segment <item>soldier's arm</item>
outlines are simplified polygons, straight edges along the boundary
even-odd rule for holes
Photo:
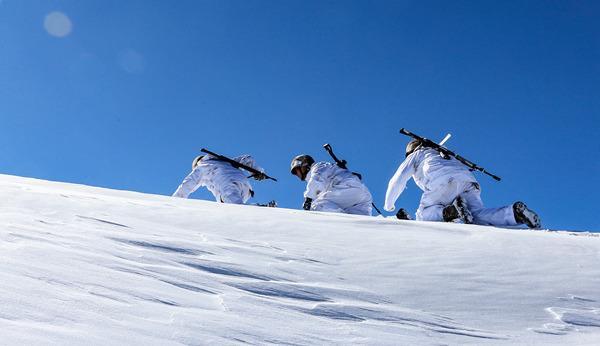
[[[321,163],[317,163],[311,170],[309,180],[307,181],[307,185],[306,189],[304,193],[304,197],[313,200],[317,198],[319,194],[321,194],[327,188],[329,180],[331,179],[330,175],[331,173],[327,166]]]
[[[203,176],[202,171],[203,171],[202,167],[196,167],[191,173],[187,175],[172,196],[174,197],[187,198],[201,186]]]
[[[385,198],[384,209],[389,212],[393,211],[395,208],[394,204],[404,190],[408,181],[415,172],[416,170],[416,162],[422,153],[418,151],[412,153],[405,159],[389,182]]]

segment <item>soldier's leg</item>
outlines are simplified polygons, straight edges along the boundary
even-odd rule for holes
[[[343,213],[344,211],[338,204],[331,200],[324,198],[318,198],[312,202],[310,211],[319,211],[330,212]]]
[[[480,196],[480,188],[478,183],[471,183],[471,186],[466,189],[468,190],[460,195],[465,201],[474,218],[474,223],[482,225],[509,226],[517,225],[514,214],[512,205],[498,208],[485,208]]]
[[[371,216],[372,214],[372,201],[368,201],[366,202],[360,203],[345,209],[344,212],[350,214],[362,215]]]
[[[244,204],[243,192],[239,185],[235,184],[230,184],[225,186],[221,192],[221,199],[224,203],[237,204]]]
[[[416,221],[443,221],[443,210],[445,206],[440,204],[428,205],[421,203],[418,208],[416,212]]]
[[[372,195],[366,187],[355,187],[357,188],[346,189],[345,193],[347,198],[344,204],[344,208],[346,213],[351,214],[371,216],[372,214],[372,206],[373,202]]]
[[[443,209],[448,205],[452,204],[455,198],[459,195],[460,191],[458,191],[456,182],[451,181],[447,184],[443,185],[432,191],[427,191],[423,193],[420,202],[419,207],[416,213],[416,220],[421,221],[443,221]]]
[[[344,213],[350,214],[367,215],[371,216],[372,201],[372,197],[368,189],[360,187],[346,187],[327,192],[323,195],[336,204],[342,209]]]

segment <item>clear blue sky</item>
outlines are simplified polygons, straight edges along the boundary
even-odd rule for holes
[[[329,141],[352,168],[362,173],[377,203],[381,207],[387,183],[401,161],[407,140],[397,132],[402,127],[438,140],[451,131],[449,147],[503,178],[501,183],[479,174],[485,204],[498,207],[521,199],[538,212],[547,228],[599,230],[600,158],[600,1],[587,1],[112,1],[108,0],[68,1],[0,0],[0,173],[170,195],[188,172],[192,160],[202,146],[230,156],[249,152],[278,182],[256,183],[256,201],[277,200],[282,207],[300,208],[304,185],[288,173],[289,160],[298,153],[308,153],[321,160],[328,159],[321,145]],[[415,212],[420,191],[412,182],[396,205]],[[195,198],[210,198],[209,194],[201,191]]]

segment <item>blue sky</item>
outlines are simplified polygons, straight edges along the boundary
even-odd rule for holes
[[[0,2],[0,173],[170,195],[190,169],[191,161],[203,146],[230,156],[249,152],[278,182],[256,183],[257,203],[276,199],[281,207],[300,208],[304,185],[288,173],[289,160],[296,154],[308,153],[323,161],[328,158],[321,145],[329,141],[340,156],[348,160],[350,168],[360,172],[381,208],[387,183],[402,160],[407,139],[397,132],[402,127],[437,140],[449,132],[454,135],[447,146],[503,178],[501,183],[479,174],[486,206],[501,206],[521,199],[540,214],[547,228],[599,230],[598,210],[600,145],[598,139],[600,104],[600,2],[594,1],[353,1],[31,1],[4,0]],[[417,207],[420,191],[412,182],[396,204],[413,212]],[[67,17],[47,26],[44,19],[54,11]],[[208,192],[198,192],[195,198],[210,199]]]

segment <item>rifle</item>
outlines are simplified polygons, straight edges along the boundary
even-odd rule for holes
[[[347,161],[338,159],[338,158],[334,153],[332,148],[330,144],[329,145],[328,143],[323,145],[323,147],[334,160],[336,162],[337,166],[343,169],[348,169],[347,166]],[[382,215],[381,211],[380,211],[374,203],[372,203],[372,207],[376,210],[379,215]],[[356,172],[352,172],[352,174],[356,175],[361,181],[362,179],[362,175]]]
[[[444,157],[453,157],[460,162],[467,166],[472,171],[476,170],[488,175],[497,181],[501,181],[501,178],[487,171],[483,168],[477,165],[471,161],[451,151],[445,147],[434,142],[426,138],[417,135],[403,128],[400,129],[400,133],[413,138],[420,141],[425,147],[429,147],[437,151]]]
[[[258,170],[248,166],[240,163],[225,156],[220,155],[208,150],[202,147],[201,151],[214,157],[218,160],[219,160],[230,163],[232,166],[239,169],[240,168],[241,168],[253,174],[247,178],[249,178],[253,177],[257,175],[264,175],[266,179],[270,179],[274,181],[278,180],[269,176],[265,173],[261,172]]]

